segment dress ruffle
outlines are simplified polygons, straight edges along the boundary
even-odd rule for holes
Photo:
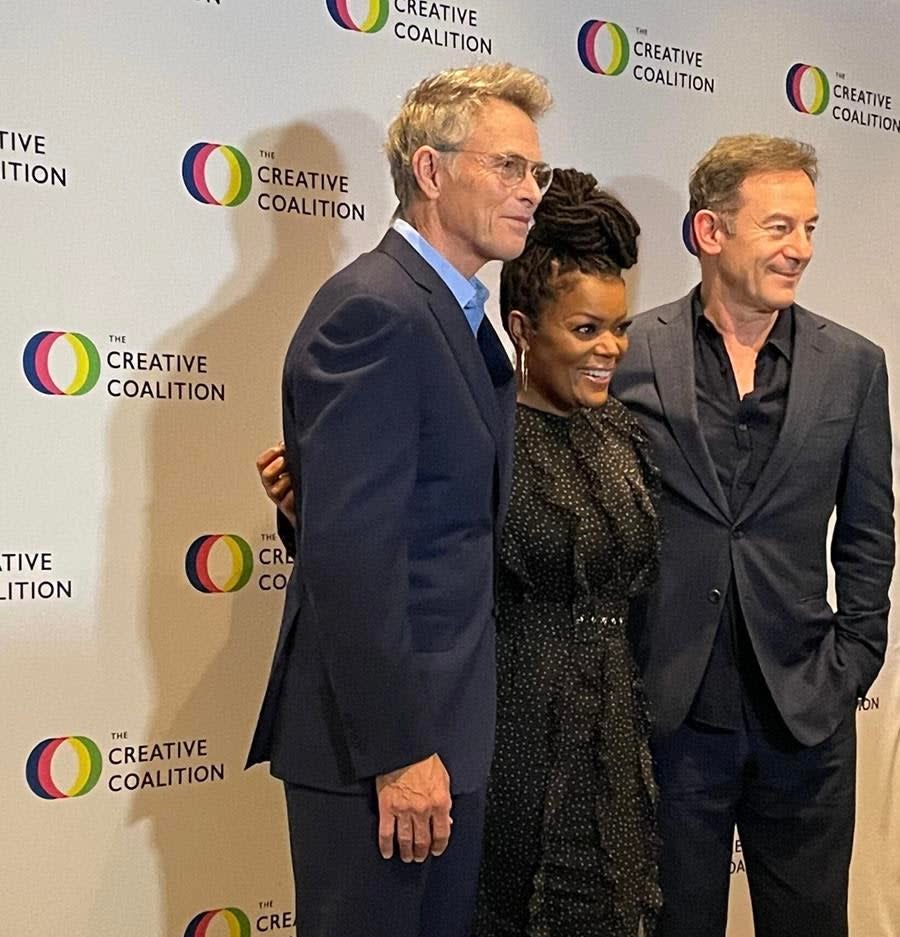
[[[564,934],[595,934],[597,908],[608,928],[603,934],[637,934],[640,921],[647,935],[652,934],[663,902],[656,874],[660,843],[656,830],[655,814],[658,794],[647,744],[649,725],[646,704],[627,644],[623,639],[626,619],[598,614],[590,617],[596,628],[594,639],[573,644],[568,683],[561,697],[558,730],[552,744],[554,755],[544,800],[541,857],[529,906],[529,937],[548,937]],[[591,868],[594,849],[574,847],[565,816],[574,786],[589,787],[599,841],[600,867]],[[632,724],[634,732],[615,731],[612,727],[623,722]]]
[[[599,585],[588,580],[584,559],[592,551],[580,540],[584,535],[579,519],[583,516],[584,506],[574,502],[568,491],[569,480],[566,474],[566,463],[558,458],[561,444],[571,449],[587,479],[595,507],[599,509],[609,530],[608,561],[620,567],[609,571],[610,589],[620,596],[623,583],[628,598],[642,591],[656,578],[658,557],[658,521],[659,473],[650,456],[648,438],[630,412],[616,398],[610,398],[601,410],[580,410],[569,418],[540,413],[537,417],[554,431],[533,435],[525,451],[516,451],[516,459],[525,458],[535,470],[542,495],[546,502],[571,515],[575,539],[574,548],[576,584],[584,595],[593,593]],[[622,527],[635,524],[635,513],[639,516],[656,546],[656,553],[650,563],[644,555],[635,556],[629,548],[634,535]],[[528,582],[528,567],[521,553],[526,544],[505,542],[503,559],[524,581]],[[612,478],[610,460],[603,457],[611,449],[620,449],[624,445],[637,457],[627,463],[618,478]],[[622,484],[626,485],[632,504],[622,504]],[[540,412],[531,410],[524,419],[531,419]]]
[[[626,633],[629,600],[654,579],[658,560],[659,530],[655,501],[659,483],[644,433],[622,404],[611,398],[601,411],[581,411],[567,419],[520,406],[517,419],[515,480],[501,556],[498,632],[498,742],[489,793],[485,846],[475,937],[637,937],[640,929],[652,936],[662,901],[656,871],[659,846],[655,821],[656,790],[648,745],[649,715]]]

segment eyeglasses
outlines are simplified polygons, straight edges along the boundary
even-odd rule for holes
[[[525,178],[526,174],[530,172],[542,196],[552,184],[553,170],[547,163],[531,161],[517,154],[501,154],[451,147],[437,148],[440,152],[453,153],[464,153],[484,157],[487,164],[491,170],[497,173],[503,183],[511,187],[520,184]]]

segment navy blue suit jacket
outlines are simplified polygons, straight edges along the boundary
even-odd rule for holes
[[[882,350],[857,334],[795,305],[794,353],[785,419],[775,449],[744,506],[734,515],[720,484],[698,420],[694,371],[694,330],[690,295],[638,316],[629,332],[630,348],[615,376],[613,392],[631,409],[648,432],[663,480],[662,524],[664,536],[659,581],[631,616],[635,649],[660,732],[673,731],[685,719],[704,674],[718,626],[723,597],[733,575],[754,651],[773,698],[791,733],[804,745],[814,745],[828,737],[876,677],[885,654],[889,605],[888,594],[894,560],[891,436],[886,365]],[[830,553],[837,594],[836,609],[829,606],[826,548],[829,519],[837,512]]]
[[[438,753],[449,770],[452,792],[472,791],[485,783],[492,755],[495,715],[494,555],[510,489],[515,387],[509,360],[492,328],[479,346],[457,301],[438,275],[401,236],[390,230],[378,246],[333,276],[316,294],[287,351],[283,380],[283,418],[287,463],[295,485],[298,521],[295,558],[272,670],[247,764],[270,759],[273,774],[286,780],[330,791],[369,791],[374,776]]]

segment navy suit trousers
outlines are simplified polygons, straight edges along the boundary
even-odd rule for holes
[[[424,863],[403,863],[396,852],[391,860],[382,859],[378,847],[378,816],[374,785],[371,796],[326,792],[285,782],[296,895],[296,937],[468,937],[474,912],[481,853],[485,790],[453,796],[453,825],[448,848],[440,857],[429,856]]]
[[[849,712],[833,735],[817,745],[808,747],[797,744],[782,725],[762,725],[746,706],[744,725],[739,731],[720,730],[687,721],[672,735],[654,740],[653,749],[660,792],[659,818],[663,847],[659,872],[665,907],[657,937],[725,937],[734,828],[737,824],[741,853],[748,879],[756,937],[847,937],[848,881],[855,817],[856,728],[854,711]]]

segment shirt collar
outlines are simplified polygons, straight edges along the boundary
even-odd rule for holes
[[[792,359],[793,343],[793,305],[791,305],[780,311],[763,347],[770,345],[777,351],[790,363]],[[695,337],[701,328],[705,330],[707,335],[713,334],[718,336],[719,334],[714,325],[703,313],[703,307],[700,295],[700,286],[698,285],[693,292],[691,304],[694,323],[694,331]]]
[[[489,291],[477,277],[466,278],[411,225],[403,219],[397,217],[392,224],[392,228],[406,240],[435,271],[448,288],[463,310],[471,330],[476,334],[483,317],[485,304],[489,296]]]

